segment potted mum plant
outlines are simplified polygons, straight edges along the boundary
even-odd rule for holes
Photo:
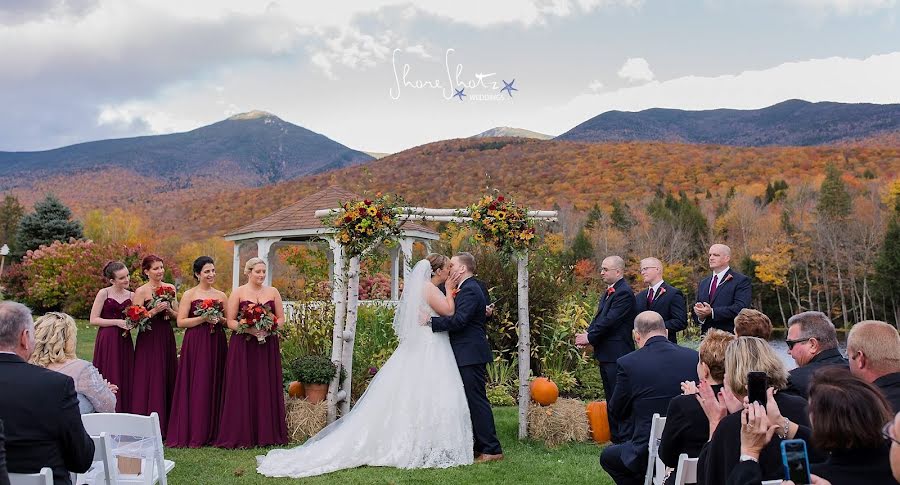
[[[301,382],[305,391],[306,399],[311,403],[318,403],[324,400],[327,394],[328,386],[335,375],[337,370],[335,364],[325,356],[315,355],[309,355],[298,358],[294,366],[296,370],[296,379]]]

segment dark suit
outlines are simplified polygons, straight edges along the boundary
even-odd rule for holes
[[[734,333],[734,319],[742,309],[749,308],[752,300],[752,293],[751,282],[748,277],[729,268],[722,280],[717,282],[717,288],[711,302],[709,296],[712,276],[707,277],[700,282],[697,293],[697,302],[709,303],[713,310],[713,314],[701,323],[697,316],[693,314],[694,322],[701,326],[701,330],[704,334],[710,327]]]
[[[697,352],[672,343],[662,336],[654,336],[646,341],[643,347],[617,360],[617,381],[615,391],[608,403],[609,416],[616,421],[629,423],[633,433],[626,442],[605,447],[600,458],[601,465],[618,485],[642,483],[648,460],[648,444],[654,413],[665,414],[671,399],[681,393],[680,382],[687,380],[698,381],[696,369],[698,358]]]
[[[823,351],[817,354],[804,366],[795,368],[789,372],[788,387],[782,391],[791,394],[807,399],[809,386],[814,373],[821,368],[834,365],[839,366],[849,371],[849,365],[847,360],[843,357],[838,349],[834,348]]]
[[[900,371],[882,376],[874,381],[873,384],[880,389],[892,407],[894,413],[900,413]]]
[[[7,466],[10,473],[37,473],[43,467],[52,467],[55,484],[70,484],[69,471],[83,473],[89,469],[93,459],[94,443],[83,427],[73,380],[69,376],[27,363],[18,356],[10,354],[0,354],[0,412],[5,427]]]
[[[739,464],[740,446],[741,411],[726,415],[720,422],[711,440],[703,447],[699,456],[697,471],[698,483],[713,484],[727,483],[731,470]],[[776,392],[775,399],[783,416],[800,426],[802,430],[809,431],[809,423],[806,400],[783,392]],[[762,475],[765,481],[784,477],[780,448],[781,439],[776,435],[762,450],[759,461]],[[806,439],[811,464],[819,455],[810,446],[809,436],[798,432],[797,438]]]
[[[473,276],[463,282],[455,299],[455,314],[448,317],[432,317],[432,327],[433,332],[448,332],[451,346],[455,356],[464,387],[472,422],[475,453],[494,454],[502,453],[501,447],[496,435],[494,420],[490,405],[486,395],[486,364],[492,361],[493,357],[486,333],[486,320],[485,309],[487,305],[486,296],[483,286]]]
[[[5,445],[4,446],[5,439],[3,431],[3,424],[1,419],[0,422],[0,485],[10,485],[6,464],[6,460]]]
[[[687,314],[685,297],[681,291],[667,283],[663,282],[658,289],[652,303],[648,305],[648,298],[649,288],[642,291],[635,298],[635,315],[639,314],[644,311],[650,310],[658,313],[663,317],[668,333],[668,337],[671,342],[677,343],[677,332],[687,328]]]
[[[660,458],[668,467],[677,468],[679,454],[684,453],[693,458],[698,457],[703,445],[709,440],[709,421],[699,403],[695,394],[677,396],[672,399],[665,414],[667,421],[660,440],[658,452]],[[713,390],[716,395],[723,385],[712,385]]]
[[[613,285],[614,293],[604,292],[600,300],[598,310],[587,330],[587,338],[594,350],[594,356],[599,363],[601,378],[603,383],[605,395],[608,401],[614,394],[616,383],[616,361],[621,357],[633,351],[634,347],[632,332],[635,315],[635,298],[632,290],[623,277]],[[613,442],[617,443],[625,441],[630,435],[630,430],[626,429],[619,430],[619,424],[611,418],[609,424]]]

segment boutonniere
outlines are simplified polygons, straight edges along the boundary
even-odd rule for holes
[[[606,295],[608,296],[612,295],[615,291],[616,290],[612,287],[608,287],[606,291]]]
[[[454,288],[456,289],[451,290],[451,297],[455,298],[458,294],[459,294],[460,290],[459,288]]]
[[[724,278],[722,283],[725,283],[733,279],[733,278],[732,274],[729,274]]]
[[[659,296],[663,295],[666,291],[665,287],[660,287],[658,292],[658,296]]]

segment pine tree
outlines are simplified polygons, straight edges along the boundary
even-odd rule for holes
[[[627,203],[623,204],[617,199],[612,200],[612,208],[610,216],[612,225],[624,233],[630,230],[636,223],[636,222],[628,207]]]
[[[22,252],[35,249],[43,245],[48,245],[57,240],[65,242],[72,238],[79,239],[83,238],[81,221],[71,220],[72,214],[71,210],[50,193],[44,200],[36,203],[34,207],[35,211],[22,217],[19,223],[17,234],[17,249]]]
[[[845,218],[851,213],[851,198],[842,179],[840,170],[834,164],[829,164],[826,168],[826,176],[821,185],[817,210],[820,214],[831,220],[840,220]]]
[[[594,256],[594,248],[587,235],[587,234],[583,227],[577,234],[573,242],[570,250],[573,263],[583,259],[592,259]]]
[[[12,253],[16,254],[16,235],[19,223],[24,214],[24,208],[16,197],[8,193],[4,199],[2,205],[0,205],[0,245],[7,244],[10,248]]]
[[[585,229],[592,230],[603,218],[603,213],[601,209],[597,203],[595,203],[590,210],[587,215],[585,225]]]

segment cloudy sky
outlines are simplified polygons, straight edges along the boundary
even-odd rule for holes
[[[243,0],[1,0],[0,5],[0,151],[47,149],[97,139],[186,131],[248,110],[265,110],[357,149],[387,153],[442,139],[470,136],[496,126],[514,126],[556,135],[604,111],[669,107],[690,109],[763,107],[790,98],[852,102],[900,103],[900,0],[454,0],[259,1]],[[509,82],[517,90],[500,91]]]

